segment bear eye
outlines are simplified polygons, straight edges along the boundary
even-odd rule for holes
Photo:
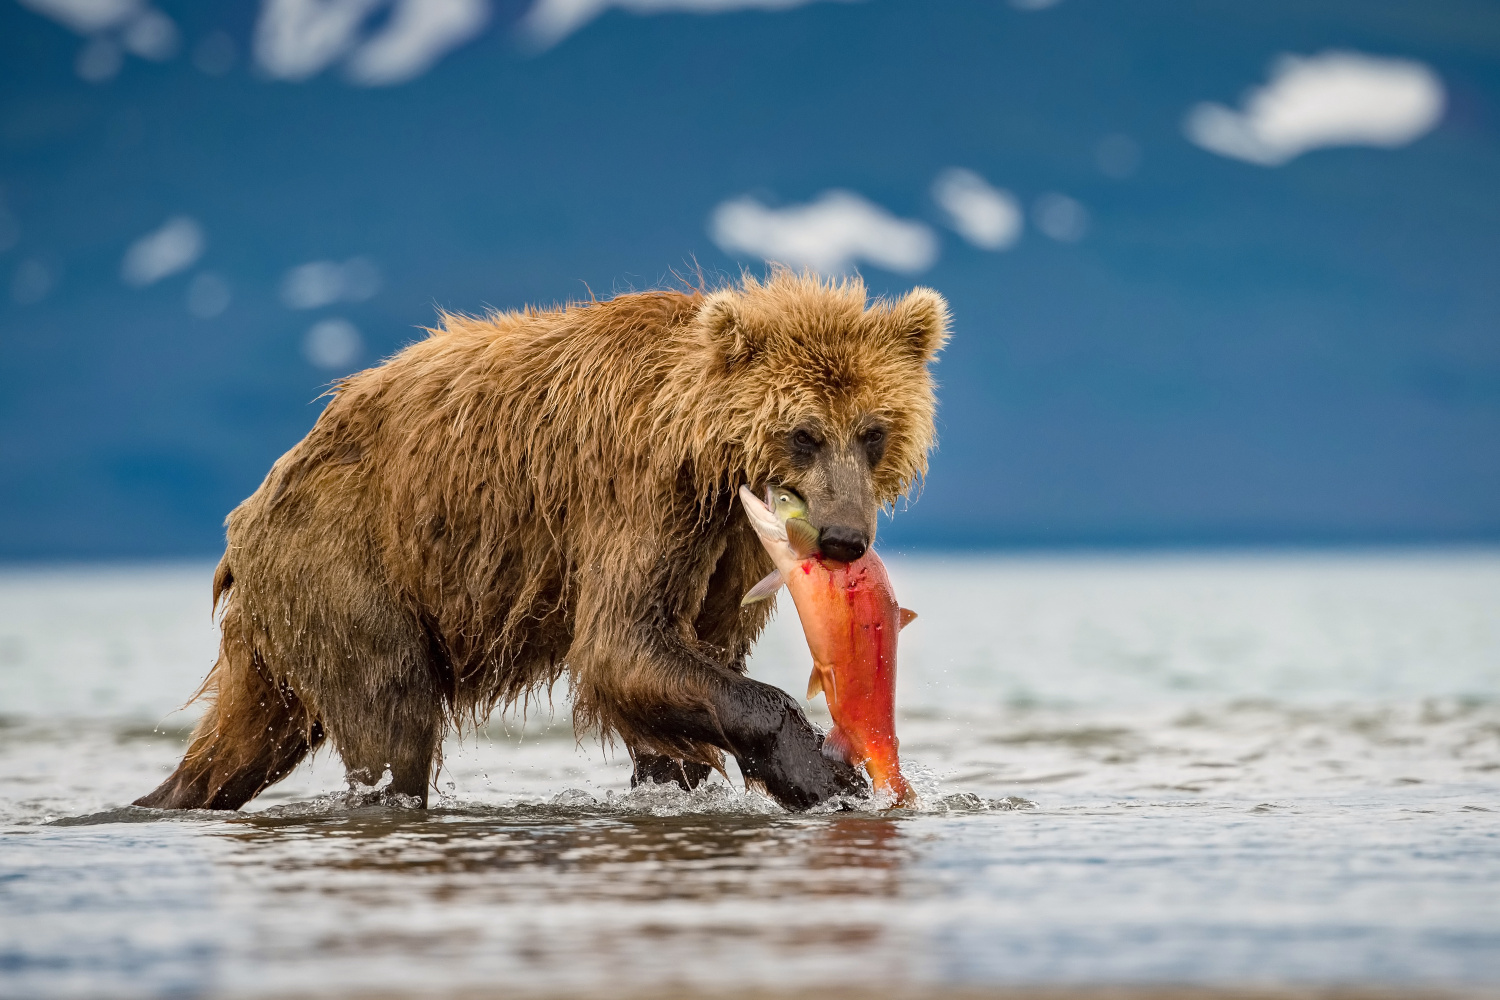
[[[806,428],[798,428],[790,434],[789,443],[793,459],[802,462],[810,461],[821,446],[821,442],[815,434]]]
[[[887,430],[882,427],[877,426],[866,429],[861,435],[861,439],[867,454],[872,465],[878,462],[883,455],[887,441]]]

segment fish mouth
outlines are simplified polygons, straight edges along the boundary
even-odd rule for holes
[[[816,551],[836,562],[849,563],[858,561],[869,548],[871,539],[863,529],[842,524],[835,524],[819,527],[812,522],[807,499],[800,491],[783,483],[773,483],[767,485],[764,500],[765,505],[776,513],[778,519],[784,522],[795,518],[812,526],[816,534],[808,542]]]

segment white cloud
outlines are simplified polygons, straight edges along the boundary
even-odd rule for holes
[[[346,72],[353,82],[370,87],[405,83],[427,72],[442,56],[480,33],[490,17],[489,0],[384,0],[265,0],[255,27],[253,53],[260,68],[274,78],[295,81],[306,80],[346,57]],[[390,5],[394,9],[372,37],[362,37],[362,31],[375,13]]]
[[[489,17],[487,0],[400,0],[385,27],[352,55],[347,65],[348,76],[355,82],[367,86],[383,86],[403,83],[423,75],[446,53],[474,37],[485,27]]]
[[[308,329],[303,342],[303,353],[307,360],[316,367],[332,370],[347,369],[363,351],[362,339],[357,328],[345,318],[328,318],[320,321]]]
[[[356,257],[342,263],[329,260],[312,261],[293,268],[286,273],[281,284],[280,295],[284,304],[291,309],[315,309],[341,301],[354,302],[367,300],[378,292],[381,282],[379,270],[369,258]]]
[[[19,0],[21,5],[58,22],[79,34],[92,34],[118,27],[141,10],[140,0]]]
[[[308,309],[317,308],[337,302],[342,296],[341,266],[331,261],[315,261],[291,269],[284,278],[281,287],[281,298],[284,304],[293,309]]]
[[[135,55],[154,61],[165,61],[176,54],[180,38],[176,23],[168,16],[138,0],[18,0],[21,4],[64,25],[78,34],[92,36],[75,60],[75,70],[82,79],[92,83],[102,83],[114,78],[123,66],[122,46]]]
[[[724,202],[715,209],[709,223],[709,235],[725,253],[752,255],[796,267],[808,267],[828,275],[852,270],[859,259],[890,271],[909,273],[924,271],[936,261],[939,243],[930,228],[920,222],[902,219],[852,192],[831,189],[809,204],[772,209],[747,196]]]
[[[1191,109],[1183,125],[1187,137],[1199,146],[1217,154],[1265,166],[1277,166],[1318,147],[1360,145],[1393,148],[1410,143],[1432,129],[1441,118],[1445,103],[1444,85],[1434,71],[1420,62],[1341,51],[1329,51],[1313,56],[1282,55],[1273,66],[1269,83],[1246,94],[1242,112],[1214,103],[1200,103]]]
[[[270,75],[279,79],[298,81],[312,77],[343,56],[352,47],[364,19],[382,4],[384,0],[265,0],[255,27],[253,50],[258,64]]]
[[[181,38],[176,24],[162,12],[147,8],[134,17],[125,27],[121,35],[124,46],[133,54],[152,61],[166,61],[176,54]]]
[[[1019,203],[1009,191],[992,187],[978,173],[960,168],[951,168],[938,175],[932,186],[932,196],[945,214],[947,223],[969,242],[984,249],[995,250],[1008,249],[1018,241],[1024,227],[1024,217]]]
[[[539,50],[553,46],[611,8],[618,8],[639,15],[679,12],[714,14],[748,9],[781,10],[802,6],[818,0],[536,0],[518,24],[518,29],[525,40]]]
[[[129,285],[143,287],[186,269],[198,260],[205,248],[205,239],[201,226],[189,216],[177,216],[170,219],[159,228],[139,238],[128,249],[121,264],[121,277]]]
[[[1061,242],[1077,242],[1086,235],[1089,225],[1089,216],[1086,208],[1077,200],[1062,194],[1053,192],[1038,197],[1033,206],[1033,219],[1038,229],[1051,239]]]

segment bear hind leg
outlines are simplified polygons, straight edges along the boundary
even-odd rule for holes
[[[373,692],[363,704],[348,707],[325,719],[329,734],[344,762],[350,784],[376,785],[388,770],[392,779],[383,791],[412,797],[425,809],[435,766],[439,759],[445,716],[443,697],[436,689],[418,683],[386,686]]]
[[[256,654],[227,640],[204,688],[213,701],[196,726],[187,751],[176,770],[157,789],[135,801],[135,805],[154,808],[234,810],[289,773],[324,738],[320,724],[310,718],[300,699],[285,685],[274,683]]]

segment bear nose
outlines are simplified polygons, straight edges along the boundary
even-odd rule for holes
[[[862,531],[855,528],[835,525],[824,528],[819,535],[819,549],[828,558],[842,562],[852,562],[860,558],[868,548],[868,536]]]

